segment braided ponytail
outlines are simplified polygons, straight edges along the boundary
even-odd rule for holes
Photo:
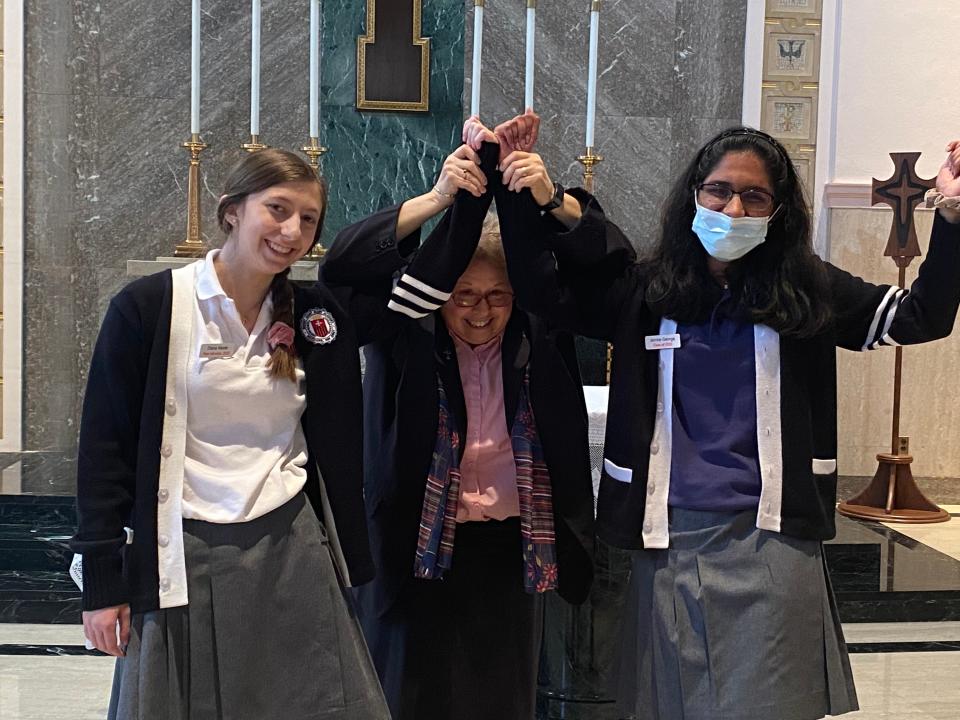
[[[270,286],[270,292],[273,305],[273,312],[271,320],[271,327],[278,322],[293,328],[293,289],[290,281],[289,268],[275,275]],[[271,354],[267,364],[271,377],[287,379],[296,382],[296,352],[293,345],[277,344],[271,348]]]

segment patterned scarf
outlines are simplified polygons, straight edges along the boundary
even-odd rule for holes
[[[558,581],[551,485],[529,398],[529,368],[524,373],[517,410],[511,433],[512,447],[516,465],[521,527],[522,552],[524,563],[524,582],[527,592],[545,592],[556,588]],[[460,439],[452,424],[445,390],[438,376],[439,412],[437,439],[425,490],[414,569],[415,577],[430,579],[440,578],[451,566],[460,486],[459,455]]]

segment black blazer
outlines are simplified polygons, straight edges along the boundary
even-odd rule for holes
[[[372,550],[377,572],[375,582],[364,593],[372,593],[375,613],[386,613],[408,582],[429,582],[412,577],[425,485],[436,440],[438,417],[438,372],[447,390],[451,415],[462,434],[466,428],[466,413],[456,353],[444,323],[437,312],[423,312],[419,320],[397,312],[391,332],[364,348],[364,488]],[[502,342],[503,387],[508,428],[514,420],[524,369],[529,365],[531,401],[552,483],[559,572],[559,593],[570,602],[579,603],[587,597],[592,580],[593,497],[587,437],[587,417],[572,336],[555,330],[535,316],[514,308]],[[400,283],[411,283],[441,295],[450,292],[472,256],[490,197],[477,199],[461,192],[452,208],[418,251],[415,238],[398,243],[395,234],[398,207],[387,209],[342,231],[324,261],[323,272],[330,282],[377,282],[398,274]]]

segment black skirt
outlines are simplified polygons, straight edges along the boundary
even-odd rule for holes
[[[410,558],[410,578],[393,607],[381,616],[366,611],[365,595],[374,591],[370,585],[358,589],[361,623],[394,720],[533,720],[542,618],[540,596],[525,592],[519,517],[500,521],[470,522],[457,525],[452,566],[439,581],[413,578],[414,559]]]

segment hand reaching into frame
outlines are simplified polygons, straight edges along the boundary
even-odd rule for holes
[[[947,156],[940,170],[936,179],[936,187],[937,191],[948,197],[953,197],[960,196],[960,140],[954,140],[947,144],[946,148]]]

